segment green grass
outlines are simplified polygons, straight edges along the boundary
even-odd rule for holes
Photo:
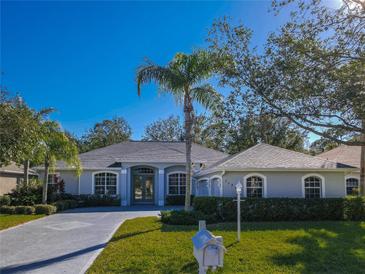
[[[40,218],[46,215],[16,215],[0,214],[0,230],[1,230],[18,225],[26,222]]]
[[[218,273],[354,273],[364,273],[365,265],[365,222],[280,222],[268,223],[242,223],[241,243],[236,243],[236,224],[225,224],[209,225],[208,227],[214,234],[223,236],[225,245],[228,249],[224,261],[224,268],[219,270]],[[191,238],[196,232],[197,226],[180,226],[164,225],[156,217],[147,217],[126,221],[117,231],[107,246],[95,261],[87,273],[197,273],[198,266],[192,254],[192,245]]]

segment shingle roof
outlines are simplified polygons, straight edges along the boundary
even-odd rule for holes
[[[9,164],[10,165],[0,167],[0,172],[8,173],[12,173],[23,174],[24,172],[24,166],[22,165],[17,165],[17,164],[13,162]],[[34,175],[37,173],[32,169],[29,169],[29,174]]]
[[[83,168],[89,169],[98,168],[103,168],[117,166],[121,163],[131,162],[134,163],[185,163],[185,142],[164,142],[142,141],[127,141],[124,142],[97,149],[84,153],[80,154],[80,158]],[[227,154],[211,149],[205,147],[197,144],[192,144],[192,161],[209,165],[226,157],[227,157]],[[67,167],[64,162],[57,162],[57,168],[63,168]]]
[[[305,154],[266,144],[258,144],[240,153],[228,157],[208,167],[200,172],[199,175],[207,174],[215,171],[249,169],[328,169],[347,168],[351,168],[351,166],[322,159],[323,158],[312,156]]]
[[[332,161],[338,162],[346,164],[360,168],[361,147],[359,146],[353,146],[341,145],[338,147],[323,153],[319,154],[318,157]]]

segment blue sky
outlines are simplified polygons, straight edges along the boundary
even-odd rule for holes
[[[158,95],[155,84],[143,87],[141,97],[137,96],[135,77],[136,68],[143,62],[146,57],[160,64],[166,64],[176,52],[190,53],[193,49],[204,46],[208,30],[215,19],[224,16],[229,16],[244,23],[254,31],[254,43],[259,45],[264,42],[268,32],[275,30],[287,17],[287,13],[277,17],[268,12],[271,1],[231,1],[178,2],[174,1],[152,2],[131,2],[121,1],[111,2],[81,1],[25,2],[1,1],[1,84],[12,92],[19,92],[30,106],[37,109],[44,107],[54,107],[58,111],[51,117],[59,121],[64,128],[80,136],[96,122],[118,116],[124,117],[133,128],[133,139],[140,139],[145,126],[156,119],[181,114],[181,109],[169,95]]]

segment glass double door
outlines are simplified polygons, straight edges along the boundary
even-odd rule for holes
[[[154,176],[152,175],[133,175],[133,200],[134,204],[143,203],[153,203],[154,198],[153,195]]]

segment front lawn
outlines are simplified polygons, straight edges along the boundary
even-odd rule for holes
[[[236,243],[236,224],[226,224],[209,225],[208,229],[214,234],[223,236],[227,251],[224,262],[224,268],[218,272],[230,273],[364,273],[365,265],[365,222],[267,222],[263,223],[242,223],[241,243]],[[109,243],[86,273],[197,273],[198,266],[192,254],[192,245],[191,238],[196,232],[198,226],[178,226],[162,224],[156,217],[146,217],[126,221],[117,231]]]
[[[0,214],[0,230],[1,230],[18,225],[26,222],[40,218],[46,216],[44,215],[16,215]]]

